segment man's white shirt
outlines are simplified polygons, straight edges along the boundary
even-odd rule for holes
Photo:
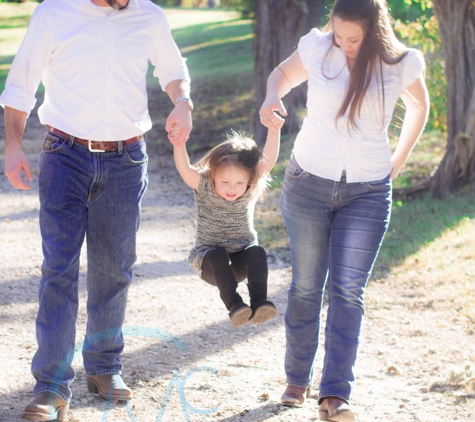
[[[80,138],[102,141],[109,141],[125,139],[142,134],[151,128],[146,87],[146,79],[149,62],[154,66],[153,74],[157,77],[163,90],[172,80],[190,80],[187,67],[171,35],[170,27],[162,9],[148,0],[131,0],[126,9],[109,13],[88,0],[46,0],[35,9],[26,34],[10,70],[4,91],[0,97],[0,104],[25,112],[29,115],[36,102],[35,95],[41,79],[45,87],[44,103],[37,109],[41,124],[47,124]]]

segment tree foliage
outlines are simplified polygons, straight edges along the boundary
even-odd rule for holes
[[[419,49],[425,54],[427,66],[426,69],[426,83],[428,88],[431,104],[429,119],[427,126],[427,130],[439,130],[443,132],[447,131],[446,106],[446,86],[445,63],[441,40],[439,34],[439,26],[438,21],[435,15],[430,16],[424,15],[413,21],[404,22],[398,19],[395,23],[395,30],[400,39],[408,46]]]
[[[424,15],[428,18],[433,17],[432,0],[388,0],[387,2],[392,18],[405,22],[418,20],[420,17]]]

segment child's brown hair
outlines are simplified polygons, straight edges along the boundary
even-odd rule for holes
[[[245,172],[249,178],[248,192],[259,199],[262,198],[267,189],[268,182],[271,180],[268,173],[259,174],[258,165],[259,161],[262,157],[262,154],[252,137],[244,132],[239,132],[233,131],[227,135],[227,140],[208,151],[195,165],[198,170],[204,173],[212,182],[217,171],[224,166],[233,166],[238,168]]]

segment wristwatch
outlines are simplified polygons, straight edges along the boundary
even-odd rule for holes
[[[193,103],[191,99],[192,98],[186,97],[181,97],[176,100],[175,105],[176,105],[180,102],[186,102],[191,112],[192,110],[193,112],[194,107]]]

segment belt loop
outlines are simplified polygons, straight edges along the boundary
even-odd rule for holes
[[[68,145],[69,148],[73,148],[73,146],[75,141],[75,137],[71,135],[69,140]]]
[[[118,154],[121,155],[123,154],[123,141],[118,141]]]

